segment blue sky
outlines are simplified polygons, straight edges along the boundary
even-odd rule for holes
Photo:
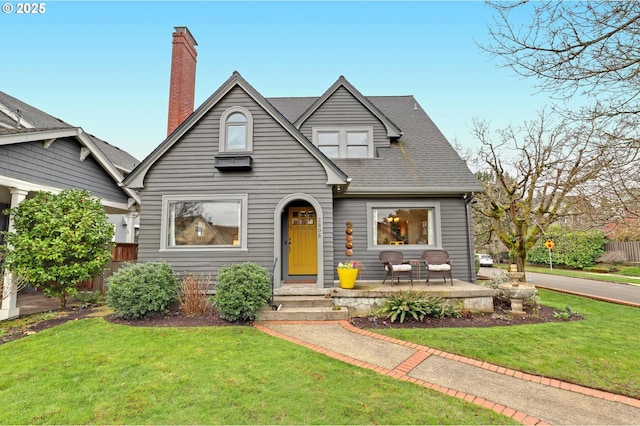
[[[46,1],[44,14],[16,14],[18,2],[2,0],[13,7],[12,13],[0,13],[0,28],[4,39],[0,65],[0,90],[109,142],[142,160],[166,137],[171,43],[173,26],[187,26],[198,42],[198,57],[195,104],[196,108],[236,70],[265,97],[294,96],[319,96],[343,74],[364,95],[413,95],[448,139],[469,146],[475,144],[469,129],[473,118],[487,119],[495,129],[532,119],[549,101],[549,95],[537,93],[534,81],[521,79],[508,69],[501,68],[475,44],[486,40],[492,11],[482,2],[448,1],[383,2],[379,1],[335,2],[293,2],[142,1],[138,2]]]

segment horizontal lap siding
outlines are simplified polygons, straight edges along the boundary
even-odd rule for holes
[[[332,191],[326,184],[327,177],[325,171],[315,158],[305,149],[268,114],[241,90],[237,88],[229,93],[181,138],[149,171],[145,180],[145,187],[141,192],[142,202],[138,257],[140,261],[161,260],[169,262],[177,273],[189,272],[209,274],[215,279],[219,266],[237,262],[254,261],[272,271],[274,255],[274,211],[279,201],[291,193],[304,193],[315,198],[321,205],[325,216],[325,239],[331,241],[326,236],[332,230]],[[248,251],[210,252],[205,251],[159,252],[160,242],[162,206],[162,196],[173,194],[183,195],[230,194],[248,194]],[[221,172],[214,168],[214,158],[218,153],[220,115],[227,109],[234,106],[241,106],[249,110],[253,117],[252,171]],[[331,266],[332,247],[325,244],[325,262]]]
[[[367,202],[380,202],[381,199],[370,199],[336,199],[334,206],[335,226],[335,252],[336,262],[352,260],[364,263],[364,275],[358,275],[360,279],[382,280],[386,274],[378,258],[379,250],[367,250]],[[412,202],[420,201],[440,203],[441,228],[442,248],[449,252],[453,267],[453,275],[455,279],[471,282],[470,261],[471,254],[469,249],[467,236],[468,231],[464,200],[455,198],[398,198],[396,199],[384,199],[385,202],[394,200],[400,208],[403,202]],[[345,254],[345,225],[347,221],[353,222],[353,256],[347,258]],[[390,246],[390,249],[402,250],[405,259],[421,259],[422,249],[412,249],[408,246]]]
[[[386,129],[376,117],[344,88],[340,88],[322,105],[317,109],[311,117],[302,125],[301,130],[308,139],[312,141],[312,130],[314,126],[373,126],[374,148],[389,147],[389,139],[386,133]]]
[[[62,189],[79,188],[87,189],[95,195],[114,202],[127,203],[127,196],[111,177],[91,155],[80,161],[80,151],[81,145],[74,139],[63,138],[57,140],[45,149],[43,141],[32,142],[0,146],[0,175]]]

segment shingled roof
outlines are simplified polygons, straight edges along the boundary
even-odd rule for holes
[[[371,96],[365,97],[403,132],[401,137],[388,148],[379,149],[375,159],[332,159],[332,161],[351,178],[348,194],[457,194],[471,192],[482,192],[484,188],[412,95],[407,96]],[[293,124],[319,99],[314,97],[290,98],[266,98],[269,102],[283,114]]]
[[[75,128],[75,127],[28,104],[1,91],[0,92],[0,135],[5,134],[30,133],[51,130],[66,129]],[[139,162],[137,159],[128,153],[92,135],[86,134],[93,141],[95,145],[113,164],[117,168],[125,175],[131,171]]]

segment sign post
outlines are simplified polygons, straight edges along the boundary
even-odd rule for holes
[[[549,252],[549,258],[550,266],[550,270],[552,270],[552,250],[555,244],[554,243],[552,240],[548,240],[544,243],[547,248]]]

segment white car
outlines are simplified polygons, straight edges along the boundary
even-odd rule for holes
[[[492,267],[494,262],[491,256],[487,254],[476,254],[477,258],[479,262],[479,265],[485,267]]]

